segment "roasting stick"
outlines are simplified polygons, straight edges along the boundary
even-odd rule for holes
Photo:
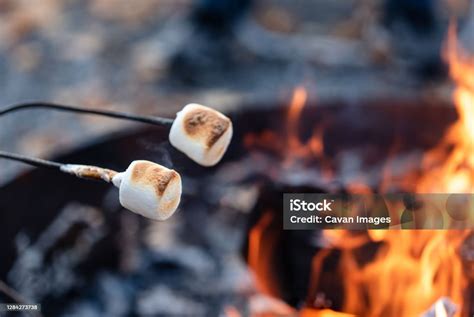
[[[101,180],[111,183],[112,178],[118,173],[114,171],[93,166],[83,165],[79,165],[65,164],[46,160],[13,153],[2,151],[0,151],[0,158],[8,159],[25,163],[32,166],[39,167],[43,167],[51,169],[58,169],[63,172],[74,175],[80,178],[95,180]]]
[[[51,169],[59,169],[65,164],[63,164],[56,162],[40,159],[9,152],[1,151],[0,152],[0,158],[3,158],[12,160],[25,163],[32,166],[39,167],[43,167]]]
[[[179,174],[173,170],[152,162],[141,160],[132,162],[125,172],[120,173],[116,171],[95,166],[72,164],[65,164],[26,156],[8,152],[0,151],[0,158],[8,159],[25,163],[37,167],[43,167],[57,170],[84,179],[106,181],[104,182],[111,183],[119,189],[119,199],[122,206],[131,211],[150,219],[162,221],[168,219],[176,210],[180,202],[182,190],[181,178]]]
[[[144,116],[108,110],[89,109],[77,107],[66,105],[61,105],[52,103],[40,102],[31,102],[33,103],[28,103],[12,105],[7,107],[0,110],[0,116],[6,115],[6,114],[22,110],[33,109],[49,109],[68,112],[72,112],[82,114],[87,114],[103,116],[112,118],[138,122],[156,125],[161,126],[171,126],[174,120],[173,119],[165,118],[154,116]]]
[[[39,102],[20,104],[10,106],[0,111],[0,116],[20,110],[42,108],[79,113],[80,114],[91,114],[156,125],[170,128],[169,140],[172,145],[180,151],[184,153],[191,159],[203,166],[212,166],[217,164],[221,159],[225,153],[230,143],[233,132],[232,122],[229,118],[214,109],[197,104],[188,104],[181,111],[177,113],[176,119],[172,119],[153,116],[143,116],[106,110],[86,109],[70,106]]]

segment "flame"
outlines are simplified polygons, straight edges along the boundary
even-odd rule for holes
[[[362,264],[356,257],[361,248],[339,248],[337,244],[346,245],[344,240],[334,242],[334,249],[341,251],[341,260],[338,267],[339,274],[344,277],[344,300],[343,311],[360,316],[419,316],[442,296],[448,296],[454,303],[462,303],[462,296],[466,283],[464,279],[462,262],[457,253],[458,248],[465,238],[467,233],[460,233],[456,231],[400,230],[384,231],[383,244],[378,250],[374,258],[366,264]],[[313,270],[312,285],[317,285],[320,277],[322,264],[329,253],[320,253],[315,256],[313,263]]]
[[[462,262],[458,252],[469,231],[440,231],[392,230],[390,231],[368,231],[368,240],[382,243],[373,260],[363,266],[357,259],[357,252],[362,242],[360,236],[352,236],[348,233],[338,235],[333,232],[325,232],[326,236],[332,239],[334,248],[342,252],[338,271],[344,278],[344,311],[358,315],[371,316],[419,316],[435,302],[434,310],[437,317],[448,316],[446,309],[438,299],[447,295],[453,302],[463,306],[463,291],[467,285]],[[474,58],[467,55],[458,43],[454,26],[450,26],[444,54],[450,66],[450,73],[457,85],[453,97],[460,118],[449,129],[439,145],[425,155],[422,165],[423,176],[416,186],[417,192],[432,193],[440,192],[453,193],[474,193]],[[316,254],[313,263],[313,275],[311,285],[317,287],[322,265],[329,252]],[[384,190],[390,184],[390,169],[384,171],[385,175],[380,190]]]
[[[288,134],[286,138],[286,148],[284,152],[286,155],[283,165],[286,167],[293,167],[296,161],[301,160],[319,161],[321,165],[321,169],[325,178],[328,179],[332,176],[328,162],[324,155],[324,144],[323,140],[324,134],[324,124],[319,125],[315,128],[311,137],[306,143],[302,142],[299,133],[300,121],[303,109],[307,103],[308,97],[307,91],[303,86],[295,87],[287,115],[287,130]]]
[[[289,153],[289,159],[296,157],[305,157],[308,153],[307,147],[300,141],[298,128],[301,115],[308,98],[306,89],[302,87],[297,87],[294,89],[286,119],[286,130],[288,134],[284,136],[285,142],[281,142],[281,136],[280,136],[272,131],[265,131],[261,134],[255,135],[251,133],[244,136],[244,143],[247,148],[252,148],[256,147],[268,149],[276,153]],[[289,151],[285,151],[288,147]]]
[[[325,149],[323,140],[326,124],[323,122],[315,127],[311,136],[308,140],[303,141],[300,137],[300,121],[304,108],[307,104],[308,96],[307,90],[303,86],[299,86],[294,89],[286,116],[286,127],[284,135],[280,135],[276,132],[267,130],[257,134],[249,133],[244,136],[244,144],[246,148],[253,149],[261,149],[270,151],[272,154],[281,155],[283,168],[293,168],[299,165],[303,165],[308,162],[312,163],[317,162],[320,164],[321,178],[326,181],[330,181],[333,177],[333,172],[331,162],[324,154]]]
[[[474,57],[469,55],[460,45],[457,39],[455,25],[451,24],[448,31],[448,35],[443,54],[449,65],[450,74],[456,84],[453,98],[459,117],[457,122],[451,126],[438,146],[424,156],[422,166],[423,170],[428,171],[418,184],[417,192],[474,193]]]
[[[306,103],[307,99],[307,91],[302,87],[298,87],[293,91],[293,96],[291,101],[287,118],[287,131],[289,132],[288,141],[288,145],[293,152],[305,156],[306,152],[305,148],[300,141],[298,128],[301,115],[303,109]]]
[[[317,296],[324,263],[333,252],[338,252],[340,258],[337,270],[343,284],[343,311],[350,315],[373,317],[419,316],[431,308],[436,317],[452,316],[438,299],[446,296],[459,307],[464,307],[463,294],[468,282],[459,251],[470,230],[397,230],[357,232],[338,230],[326,230],[323,234],[330,247],[318,252],[313,258],[307,301],[308,305],[300,311],[302,316],[351,316],[326,309],[312,308]],[[451,24],[449,29],[443,55],[449,65],[450,74],[456,85],[452,98],[458,114],[457,122],[451,125],[438,145],[424,155],[421,166],[421,177],[416,182],[414,190],[419,193],[474,193],[474,56],[470,56],[458,43],[455,26]],[[299,136],[298,124],[307,100],[307,92],[301,86],[294,91],[287,117],[287,139],[278,150],[285,155],[285,167],[307,157],[324,161],[323,127],[318,127],[308,142],[303,142]],[[250,233],[249,264],[257,273],[262,271],[262,250],[267,248],[264,233],[268,219],[262,219]],[[391,172],[391,165],[389,160],[384,169],[379,191],[386,191],[398,181]],[[345,186],[350,193],[372,193],[373,189],[362,180],[355,180]],[[360,259],[361,249],[370,244],[378,244],[378,249],[368,262]],[[265,292],[275,294],[268,280],[272,278],[265,269]],[[260,136],[266,142],[279,140],[275,133]],[[390,157],[395,156],[399,145],[395,144],[389,153]],[[402,183],[412,179],[407,177]],[[254,138],[250,143],[255,144]]]
[[[272,277],[272,272],[270,271],[271,265],[267,262],[271,261],[274,248],[275,237],[269,231],[273,218],[273,213],[270,211],[265,211],[255,226],[250,230],[249,237],[248,259],[248,263],[255,274],[256,286],[259,291],[267,295],[274,296],[278,296],[276,283]]]

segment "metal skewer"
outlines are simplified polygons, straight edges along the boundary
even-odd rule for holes
[[[25,163],[32,166],[39,167],[45,167],[51,169],[60,169],[64,164],[32,157],[22,155],[14,153],[4,151],[0,151],[0,158],[3,158],[12,160]]]
[[[61,163],[27,156],[3,151],[0,151],[0,158],[10,159],[11,160],[21,162],[32,166],[39,167],[43,167],[51,169],[56,169],[60,171],[80,178],[94,180],[99,180],[104,181],[110,183],[117,172],[112,170],[99,167],[86,165],[66,164]]]
[[[171,127],[173,123],[174,119],[160,117],[156,116],[144,116],[127,113],[108,110],[88,109],[65,105],[61,105],[52,103],[40,102],[30,102],[32,103],[15,104],[2,109],[0,109],[0,117],[9,113],[27,109],[51,109],[61,111],[72,112],[82,114],[87,114],[96,115],[144,123],[151,124],[159,126]]]
[[[34,109],[49,109],[68,112],[72,112],[82,114],[96,115],[113,118],[150,124],[160,126],[171,127],[174,121],[173,119],[159,117],[157,116],[144,116],[107,110],[88,109],[65,105],[61,105],[52,103],[40,102],[32,102],[30,103],[17,104],[6,107],[0,110],[0,116],[21,110]],[[82,165],[64,164],[23,155],[4,151],[0,151],[0,158],[8,159],[24,163],[37,167],[43,167],[51,169],[57,169],[61,171],[81,178],[97,180],[102,180],[110,183],[112,179],[118,172],[94,166]]]

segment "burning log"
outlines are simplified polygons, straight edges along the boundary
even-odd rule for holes
[[[107,110],[87,109],[72,106],[60,105],[49,103],[36,102],[14,105],[0,110],[0,116],[20,110],[27,109],[45,108],[55,110],[73,112],[81,114],[91,114],[132,121],[151,124],[159,126],[171,127],[169,138],[171,144],[180,151],[199,164],[205,166],[212,166],[217,164],[223,157],[231,140],[233,132],[232,123],[230,119],[221,113],[211,108],[196,104],[187,104],[177,115],[176,120],[154,116],[144,116]]]

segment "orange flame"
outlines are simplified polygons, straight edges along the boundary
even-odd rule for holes
[[[274,252],[274,236],[270,233],[268,231],[273,220],[273,215],[271,211],[266,211],[255,226],[251,230],[249,234],[248,263],[255,274],[256,286],[259,291],[267,295],[278,296],[276,284],[272,277],[272,272],[270,271],[271,265],[267,262],[272,260],[271,254]]]
[[[303,109],[306,103],[307,99],[307,91],[302,87],[298,87],[294,90],[291,103],[289,108],[287,124],[287,130],[289,133],[288,140],[288,144],[291,150],[295,151],[300,154],[305,154],[304,148],[300,141],[298,128],[301,115]]]
[[[466,283],[463,272],[462,262],[457,253],[458,248],[467,234],[454,231],[400,230],[384,231],[383,244],[378,251],[373,260],[366,264],[362,264],[357,259],[358,248],[347,248],[347,235],[344,239],[334,241],[334,248],[341,251],[341,260],[338,268],[339,272],[344,278],[344,302],[343,311],[360,316],[418,316],[425,311],[442,296],[448,296],[455,303],[462,304],[462,296]],[[321,271],[321,266],[327,254],[321,253],[316,255],[313,264],[313,278],[312,284],[317,286]]]
[[[292,166],[292,165],[296,159],[307,159],[309,158],[320,162],[322,166],[323,175],[330,178],[331,174],[327,162],[324,156],[324,145],[323,141],[324,131],[324,123],[315,128],[311,137],[306,143],[302,143],[299,133],[300,121],[303,110],[307,102],[308,96],[306,89],[300,86],[294,90],[287,116],[287,129],[288,133],[287,138],[287,149],[284,151],[287,156],[284,165],[287,166]]]
[[[457,40],[455,24],[450,24],[448,35],[443,55],[449,65],[450,73],[457,86],[454,92],[453,97],[459,116],[458,121],[450,127],[439,146],[426,154],[423,161],[423,170],[429,171],[417,186],[417,192],[474,193],[474,57],[468,55],[466,51],[461,47]]]
[[[459,250],[470,231],[426,230],[410,230],[370,231],[364,233],[339,230],[326,230],[323,235],[332,246],[319,252],[313,258],[307,303],[313,303],[317,294],[323,266],[330,253],[336,250],[341,255],[337,270],[343,278],[343,311],[358,316],[382,316],[387,317],[418,316],[432,307],[436,317],[448,316],[447,309],[437,300],[446,295],[459,307],[464,307],[463,293],[468,283]],[[467,54],[457,41],[455,26],[450,25],[443,55],[449,64],[450,74],[456,84],[453,98],[458,114],[458,119],[448,130],[438,146],[424,155],[421,168],[423,174],[414,187],[418,193],[474,193],[474,57]],[[309,156],[324,161],[323,130],[320,126],[306,144],[299,139],[298,123],[307,99],[307,93],[301,88],[297,88],[294,93],[289,110],[287,123],[288,133],[286,148],[280,149],[287,155],[285,163]],[[266,249],[263,233],[266,226],[260,222],[250,233],[250,247],[249,264],[257,273],[262,271],[262,261],[255,260],[261,252],[256,250]],[[369,262],[360,261],[360,249],[374,241],[380,245],[376,253]],[[327,309],[322,310],[306,307],[300,311],[303,316],[344,316]],[[393,185],[394,180],[390,170],[390,164],[387,164],[379,191],[385,191]],[[369,193],[373,190],[363,182],[354,182],[346,186],[350,192]],[[391,155],[397,153],[397,144],[393,150]],[[265,280],[271,278],[266,271]],[[266,223],[268,218],[260,221]],[[459,310],[455,316],[461,315]],[[271,292],[267,287],[266,292]]]
[[[438,299],[443,296],[447,296],[460,307],[463,307],[463,290],[468,286],[458,251],[469,231],[396,231],[386,231],[368,232],[368,238],[373,241],[382,242],[383,246],[378,251],[374,259],[365,265],[359,263],[356,256],[358,248],[366,242],[359,236],[349,233],[325,232],[326,237],[332,239],[333,248],[342,251],[339,271],[344,278],[344,311],[358,315],[371,316],[418,316],[435,303],[434,312],[437,317],[448,316],[446,309]],[[418,192],[432,193],[441,192],[470,193],[474,191],[474,58],[467,55],[457,42],[455,27],[450,26],[444,54],[450,66],[450,73],[457,85],[453,97],[459,116],[458,121],[451,126],[438,146],[424,156],[422,167],[424,175],[415,187]],[[317,287],[322,265],[329,252],[316,254],[313,263],[312,288]],[[387,187],[390,180],[390,174],[386,173],[381,190]]]
[[[324,122],[316,127],[313,132],[311,137],[306,141],[302,141],[300,137],[300,121],[304,108],[307,104],[308,96],[307,90],[303,86],[299,86],[294,89],[289,106],[286,118],[286,135],[281,136],[277,133],[272,131],[265,131],[257,135],[250,133],[244,136],[244,145],[248,148],[259,148],[272,151],[272,153],[283,154],[283,167],[288,168],[294,167],[296,163],[315,162],[320,162],[322,178],[327,181],[331,180],[333,173],[330,160],[325,157],[324,152],[324,144],[323,139],[326,124]]]

